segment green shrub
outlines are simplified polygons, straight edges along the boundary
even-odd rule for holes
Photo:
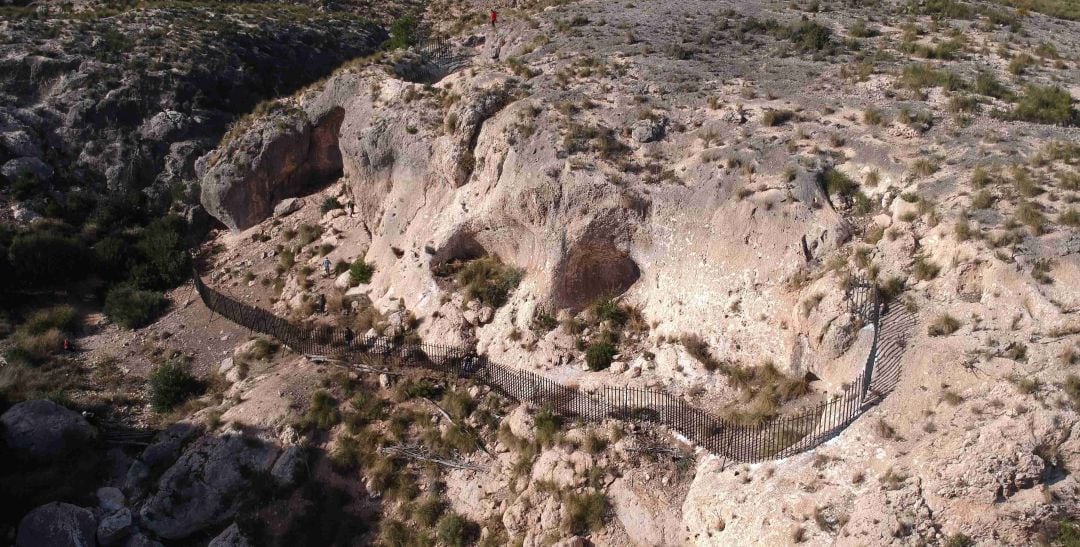
[[[1077,111],[1072,107],[1073,99],[1068,91],[1060,87],[1031,85],[1026,87],[1023,95],[1011,113],[1013,119],[1035,123],[1062,125],[1076,125],[1080,120]]]
[[[149,377],[150,402],[154,412],[166,412],[172,409],[197,392],[200,386],[198,381],[190,374],[186,366],[176,361],[169,361],[160,365],[153,370]]]
[[[382,44],[382,48],[390,50],[404,48],[416,44],[418,39],[418,21],[416,17],[412,15],[406,15],[395,20],[391,25],[389,34],[391,36]]]
[[[106,297],[104,311],[110,320],[126,328],[131,329],[139,328],[149,324],[167,307],[168,301],[160,292],[136,289],[130,286],[124,285],[110,290]]]
[[[788,110],[780,110],[768,109],[763,115],[762,123],[766,126],[771,127],[782,125],[795,118],[795,112]]]
[[[301,248],[311,243],[321,236],[323,232],[323,228],[321,226],[304,223],[299,226],[298,237],[298,242]]]
[[[472,397],[461,391],[447,391],[444,395],[441,404],[446,411],[452,416],[460,420],[465,419],[470,415],[475,408],[476,404]]]
[[[785,37],[793,43],[798,51],[803,52],[815,52],[827,49],[832,46],[832,33],[831,29],[811,20],[805,19],[787,28]]]
[[[858,185],[845,174],[835,169],[830,167],[818,174],[818,182],[828,195],[852,196],[858,189]]]
[[[543,446],[550,445],[554,440],[561,426],[561,418],[552,411],[549,407],[545,407],[534,417],[535,437],[538,443]]]
[[[77,329],[79,322],[79,317],[73,308],[67,304],[33,312],[20,327],[30,334],[42,334],[54,328],[64,332],[72,332]]]
[[[565,525],[569,533],[583,536],[602,529],[610,509],[610,505],[607,495],[602,492],[592,492],[583,494],[571,493],[566,496],[566,518]]]
[[[188,246],[187,237],[188,225],[184,219],[174,214],[153,222],[144,229],[135,245],[142,258],[134,268],[130,278],[142,288],[167,289],[177,286],[191,276],[191,259],[187,252]]]
[[[442,544],[453,547],[463,547],[472,543],[479,539],[480,531],[479,526],[461,516],[451,512],[439,519],[437,526],[437,537]]]
[[[8,251],[10,263],[15,273],[14,280],[21,285],[28,287],[39,287],[65,285],[79,282],[92,272],[93,256],[89,249],[78,239],[47,231],[20,234],[13,238]]]
[[[1002,99],[1007,99],[1012,96],[1008,88],[1001,84],[993,74],[989,72],[980,72],[977,76],[974,85],[974,89],[975,93],[986,96]]]
[[[469,262],[458,272],[456,277],[457,281],[465,290],[467,296],[471,299],[476,299],[487,305],[497,308],[506,303],[510,292],[517,287],[522,277],[522,270],[504,264],[495,256],[489,255]]]
[[[945,336],[955,333],[960,327],[960,321],[948,314],[942,314],[936,318],[934,322],[928,327],[928,334],[931,336]]]
[[[320,210],[324,214],[330,211],[342,208],[342,205],[336,197],[331,196],[326,198],[321,205]]]
[[[370,283],[373,274],[375,270],[374,266],[364,261],[363,258],[357,258],[349,267],[350,277],[354,285],[355,284],[363,284]]]
[[[589,369],[593,371],[599,371],[609,367],[613,358],[616,353],[616,348],[611,344],[604,342],[597,342],[589,346],[586,352],[586,359]]]
[[[422,526],[429,528],[435,526],[445,509],[445,505],[436,495],[429,495],[414,504],[411,512],[413,521]]]
[[[328,430],[340,421],[340,414],[337,407],[337,402],[334,398],[328,391],[320,390],[313,395],[309,408],[301,421],[301,425],[306,429],[314,428],[321,430]]]

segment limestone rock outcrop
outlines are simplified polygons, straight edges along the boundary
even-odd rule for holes
[[[20,458],[25,460],[51,462],[70,455],[94,440],[98,432],[81,415],[49,400],[42,399],[26,401],[17,404],[0,416],[0,434],[7,449]]]

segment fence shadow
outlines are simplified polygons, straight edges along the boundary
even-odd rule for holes
[[[328,356],[354,363],[363,355],[393,357],[406,366],[416,366],[481,382],[508,398],[549,408],[562,415],[597,422],[609,419],[656,423],[667,427],[689,441],[717,455],[735,461],[751,463],[791,456],[811,449],[832,438],[883,397],[898,382],[900,361],[906,340],[914,326],[914,316],[899,307],[883,315],[875,285],[857,282],[846,291],[850,310],[857,319],[874,328],[873,342],[863,372],[838,394],[798,414],[750,424],[711,415],[678,396],[663,392],[625,387],[603,387],[592,390],[566,386],[536,373],[493,362],[467,348],[420,343],[415,344],[380,336],[353,338],[351,331],[326,327],[308,327],[296,325],[267,311],[239,302],[207,286],[196,273],[193,277],[196,290],[209,309],[251,330],[274,337],[296,352],[314,356]]]

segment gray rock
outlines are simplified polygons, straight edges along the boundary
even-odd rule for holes
[[[157,141],[178,141],[186,136],[188,127],[193,123],[189,115],[173,110],[167,110],[158,113],[143,123],[139,129],[140,136],[146,140]]]
[[[53,502],[34,509],[20,520],[15,545],[19,547],[66,547],[71,546],[92,547],[97,544],[95,539],[96,521],[90,510],[66,503]]]
[[[298,210],[303,206],[304,202],[303,198],[287,198],[280,201],[273,209],[273,216],[278,217],[284,217]]]
[[[34,157],[20,157],[6,162],[0,169],[1,174],[11,180],[22,177],[29,176],[39,181],[47,181],[51,179],[54,173],[53,168],[38,158]]]
[[[243,534],[236,523],[233,523],[211,541],[207,547],[250,547],[252,544]]]
[[[218,373],[223,374],[227,373],[234,368],[234,361],[233,357],[227,357],[221,361]]]
[[[149,538],[141,533],[136,531],[127,538],[122,547],[163,547],[163,544],[155,540]]]
[[[117,544],[131,532],[133,521],[131,512],[128,508],[124,508],[102,519],[97,528],[97,539],[100,544],[108,546]]]
[[[342,174],[342,162],[337,140],[338,130],[344,117],[344,110],[339,108],[318,119],[309,119],[305,112],[296,108],[277,109],[251,123],[255,126],[210,155],[200,159],[195,166],[202,184],[201,203],[209,213],[233,230],[245,229],[267,218],[273,212],[278,201],[298,195],[336,180]]]
[[[31,209],[20,204],[12,205],[12,216],[16,223],[23,224],[27,224],[41,218],[41,215]]]
[[[307,464],[306,454],[303,448],[299,446],[288,446],[278,458],[271,470],[271,475],[280,486],[293,486],[297,481],[303,468]]]
[[[160,471],[175,462],[185,444],[193,438],[199,431],[197,427],[188,423],[181,422],[171,426],[157,436],[154,443],[147,447],[139,458],[154,471]]]
[[[36,144],[27,132],[22,130],[18,131],[5,132],[0,135],[0,143],[8,152],[11,156],[18,157],[39,157],[41,153],[40,147]]]
[[[103,487],[96,490],[96,495],[99,507],[106,513],[110,514],[120,510],[126,506],[126,500],[124,495],[120,489],[113,487]]]
[[[631,129],[631,134],[634,139],[641,143],[645,143],[654,142],[662,139],[665,133],[665,125],[664,120],[658,119],[643,119],[634,123]]]
[[[219,524],[233,517],[249,484],[250,473],[268,473],[278,454],[278,449],[272,444],[237,434],[226,434],[219,437],[202,437],[194,443],[160,479],[157,490],[145,503],[140,512],[142,527],[165,539],[180,539],[211,526]]]
[[[48,400],[33,400],[19,403],[0,416],[0,435],[7,446],[17,457],[39,461],[54,461],[64,457],[84,447],[96,437],[96,430],[79,414]]]

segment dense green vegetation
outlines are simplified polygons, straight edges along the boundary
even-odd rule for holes
[[[139,328],[152,322],[160,311],[166,307],[167,302],[163,295],[157,292],[137,289],[130,286],[119,286],[108,293],[105,302],[105,313],[113,321],[126,328]]]
[[[1031,85],[1025,88],[1024,92],[1011,114],[1012,118],[1019,120],[1039,123],[1061,125],[1075,125],[1080,123],[1080,114],[1072,107],[1073,99],[1068,91],[1060,87]]]
[[[199,383],[190,373],[184,364],[176,361],[168,361],[155,368],[149,376],[150,400],[152,408],[157,412],[167,412],[179,405],[190,396],[198,391],[200,387]]]

